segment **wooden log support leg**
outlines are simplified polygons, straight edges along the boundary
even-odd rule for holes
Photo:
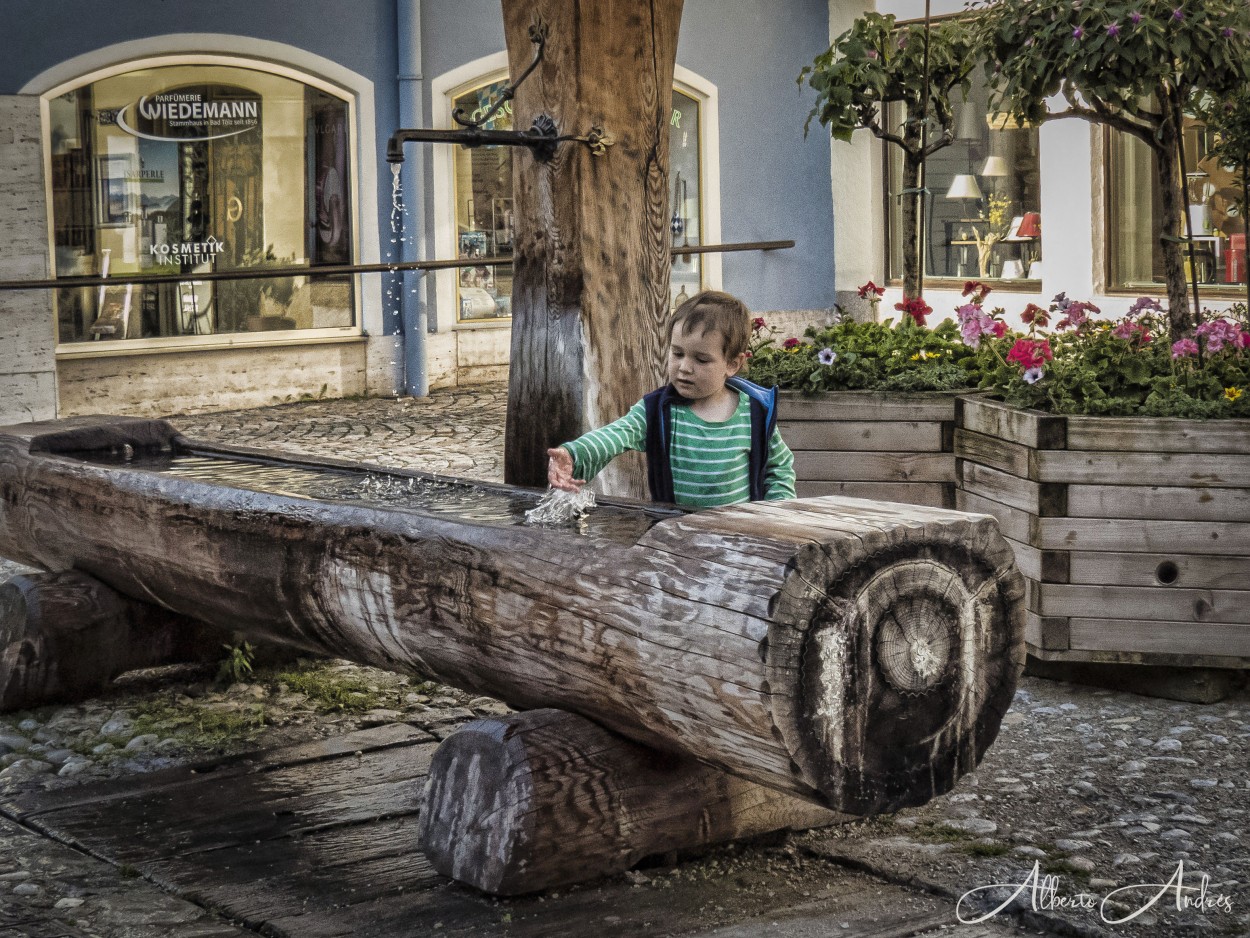
[[[133,601],[83,572],[71,571],[17,575],[0,585],[0,711],[23,709],[54,701],[63,702],[83,699],[101,691],[113,678],[124,671],[178,661],[200,660],[220,654],[220,641],[197,622],[152,605]]]
[[[684,757],[666,753],[627,740],[567,710],[541,709],[469,723],[444,741],[433,757],[418,838],[436,871],[493,895],[516,895],[591,879],[628,869],[646,856],[752,837],[779,830],[798,830],[830,825],[847,817]]]

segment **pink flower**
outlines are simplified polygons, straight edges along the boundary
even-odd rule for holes
[[[752,333],[758,333],[766,327],[766,320],[762,317],[755,317],[752,321]]]
[[[862,298],[878,298],[884,294],[885,289],[876,285],[874,282],[870,281],[858,288],[858,295]]]
[[[1198,355],[1199,348],[1196,342],[1192,339],[1186,338],[1175,342],[1172,347],[1172,358],[1176,359]]]
[[[990,315],[984,312],[979,304],[974,302],[957,308],[956,312],[960,327],[961,336],[964,343],[974,349],[978,349],[983,335],[1001,336],[1006,331],[1006,324],[996,320]]]
[[[1053,353],[1047,340],[1041,339],[1033,339],[1021,338],[1016,341],[1007,355],[1007,361],[1017,363],[1025,370],[1036,368],[1041,369],[1046,362],[1053,359]]]
[[[1006,323],[1002,321],[995,321],[992,328],[992,333],[996,338],[1001,337],[1006,333],[1007,329]]]
[[[976,294],[980,295],[974,298],[973,302],[977,302],[984,299],[992,291],[992,287],[979,281],[966,281],[963,288],[962,295],[967,296]]]
[[[795,349],[801,344],[798,338],[791,337],[786,339],[783,343],[783,348],[788,351]]]
[[[1218,318],[1200,324],[1195,330],[1195,336],[1203,338],[1205,347],[1208,352],[1215,353],[1221,351],[1225,344],[1238,345],[1242,332],[1241,325],[1222,318]]]
[[[1144,345],[1152,340],[1149,331],[1144,325],[1127,318],[1113,328],[1112,335],[1117,338],[1131,342],[1135,340]]]
[[[1127,316],[1134,317],[1148,310],[1158,312],[1162,312],[1162,307],[1158,301],[1153,298],[1144,296],[1137,299],[1133,305],[1128,311]]]

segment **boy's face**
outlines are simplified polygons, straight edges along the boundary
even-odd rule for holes
[[[682,324],[675,329],[671,338],[668,360],[668,378],[680,395],[691,400],[703,400],[722,390],[727,379],[738,373],[745,360],[745,353],[728,360],[724,352],[724,338],[718,330],[687,332]]]

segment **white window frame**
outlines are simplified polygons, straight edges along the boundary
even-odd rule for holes
[[[378,261],[376,181],[376,157],[361,152],[360,140],[374,138],[372,83],[317,57],[302,53],[292,57],[312,60],[308,63],[330,65],[335,78],[355,77],[351,84],[330,80],[296,67],[238,54],[173,52],[166,54],[142,54],[163,46],[151,39],[95,51],[58,65],[30,81],[21,93],[40,94],[49,254],[55,277],[55,228],[52,193],[50,101],[73,90],[121,74],[150,68],[204,65],[237,67],[284,77],[333,95],[348,105],[349,152],[351,156],[352,256],[366,263]],[[57,342],[54,355],[59,360],[249,347],[319,344],[359,340],[370,333],[372,320],[382,321],[381,304],[366,303],[360,274],[353,274],[353,326],[277,331],[265,333],[238,333],[65,343]],[[256,45],[272,56],[272,47],[300,52],[280,44],[224,35],[197,38],[201,50],[217,39],[224,48],[237,48]],[[110,52],[114,49],[132,51],[132,57],[113,58]]]
[[[721,222],[718,92],[715,84],[677,64],[674,74],[673,88],[696,100],[700,109],[700,190],[704,244],[720,244]],[[508,77],[508,58],[505,50],[469,62],[431,80],[432,127],[453,128],[453,100],[469,91]],[[455,188],[454,147],[431,147],[431,167],[433,186],[433,257],[452,258],[457,256],[455,207],[453,203]],[[511,318],[481,322],[459,321],[456,303],[457,271],[450,269],[432,272],[434,283],[433,297],[439,332],[463,329],[511,328]],[[722,282],[721,254],[716,253],[703,254],[702,282],[705,289],[720,289]]]

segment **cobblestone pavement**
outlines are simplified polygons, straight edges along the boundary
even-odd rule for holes
[[[982,886],[1036,882],[990,920],[1060,934],[1125,938],[1250,935],[1250,695],[1244,688],[1218,703],[1203,706],[1025,676],[994,745],[978,771],[961,781],[955,791],[915,810],[801,835],[789,847],[806,857],[833,860],[953,901]],[[497,480],[501,478],[506,388],[491,386],[435,392],[426,400],[356,400],[302,403],[234,413],[171,417],[189,437]],[[250,934],[200,908],[0,818],[0,935],[117,935],[157,938]],[[55,787],[194,757],[193,748],[174,731],[167,740],[145,728],[138,714],[156,689],[0,719],[0,793],[38,786]],[[237,684],[224,694],[203,679],[158,689],[178,702],[234,713],[265,707],[264,734],[248,734],[240,745],[269,746],[350,731],[371,721],[410,720],[441,736],[459,722],[501,706],[439,686],[387,685],[377,711],[350,717],[318,713],[288,687]],[[965,918],[990,912],[1013,891],[1003,890],[963,903]],[[979,934],[951,918],[951,934]],[[0,579],[14,567],[0,560]],[[366,682],[387,684],[377,673]],[[1179,870],[1184,891],[1174,889]]]

